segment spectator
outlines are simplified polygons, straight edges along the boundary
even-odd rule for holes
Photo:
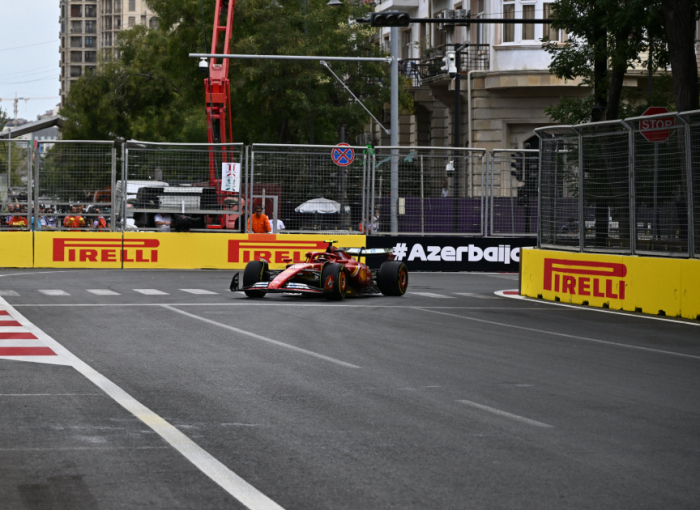
[[[7,223],[9,227],[14,228],[28,228],[28,222],[27,217],[19,214],[14,214],[16,215],[11,216]]]
[[[78,230],[84,228],[86,225],[84,217],[78,213],[78,207],[72,205],[71,209],[70,214],[65,217],[63,223],[64,227],[71,230]]]
[[[106,221],[99,208],[94,209],[94,211],[97,215],[97,216],[93,221],[93,228],[97,229],[98,230],[105,230],[107,229],[107,225]]]
[[[166,213],[166,214],[157,213],[154,220],[156,228],[165,231],[169,231],[171,227],[172,219],[171,215]]]
[[[278,219],[277,220],[277,232],[280,232],[285,230],[285,226],[282,220]],[[270,220],[270,232],[274,231],[273,230],[271,227],[272,220]]]
[[[448,197],[449,195],[449,190],[448,186],[447,181],[443,181],[442,196],[444,198]]]
[[[248,225],[248,229],[255,233],[269,233],[271,230],[269,218],[264,214],[262,214],[262,207],[258,205],[254,208],[255,213],[249,220]]]
[[[56,217],[51,215],[55,212],[52,208],[47,207],[45,211],[46,215],[42,217],[44,223],[42,223],[42,228],[55,229],[57,228],[57,222]],[[45,222],[45,227],[43,226]]]

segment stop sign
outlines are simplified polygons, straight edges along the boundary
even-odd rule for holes
[[[646,120],[641,120],[639,126],[641,134],[650,142],[664,142],[672,135],[672,130],[663,128],[672,128],[675,124],[675,119],[672,117],[659,118]],[[651,116],[670,112],[666,107],[650,107],[641,115],[646,116]]]

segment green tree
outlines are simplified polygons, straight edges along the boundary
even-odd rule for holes
[[[197,61],[187,55],[193,52],[210,52],[214,2],[193,0],[150,0],[149,5],[158,15],[160,23],[158,30],[139,26],[120,33],[121,60],[102,61],[94,73],[84,76],[72,86],[62,113],[67,119],[63,137],[75,139],[108,139],[117,137],[156,141],[206,142],[205,99],[203,77],[197,70]],[[336,143],[340,125],[345,126],[348,139],[362,132],[368,121],[367,114],[319,63],[308,61],[232,60],[230,69],[233,142]],[[363,16],[370,8],[354,2],[339,9],[326,8],[324,0],[241,0],[236,6],[231,45],[231,53],[305,55],[378,56],[382,51],[369,42],[370,28],[346,23],[350,15]],[[376,115],[389,99],[389,65],[381,63],[333,63],[332,68]],[[402,107],[412,109],[407,82],[401,81]]]
[[[0,107],[0,130],[4,129],[4,128],[9,120],[9,119],[5,111]]]

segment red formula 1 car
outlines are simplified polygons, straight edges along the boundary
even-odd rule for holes
[[[305,262],[288,260],[287,269],[275,271],[268,268],[268,261],[262,259],[248,263],[243,273],[243,285],[239,289],[239,273],[235,273],[230,286],[230,291],[243,291],[250,298],[262,298],[268,293],[293,293],[307,295],[320,295],[332,300],[342,300],[348,295],[364,295],[381,293],[390,296],[401,296],[405,294],[408,283],[408,270],[404,263],[393,260],[394,256],[390,248],[369,249],[365,248],[337,248],[332,245],[337,241],[326,241],[330,244],[325,252],[307,252]],[[388,260],[380,265],[379,270],[373,271],[365,264],[360,262],[360,258],[375,255],[388,255]]]

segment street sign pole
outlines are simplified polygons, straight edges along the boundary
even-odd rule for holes
[[[659,225],[658,210],[657,192],[658,186],[658,162],[659,146],[659,142],[654,142],[654,157],[653,180],[653,227],[652,236],[654,240],[658,240],[658,223]]]

